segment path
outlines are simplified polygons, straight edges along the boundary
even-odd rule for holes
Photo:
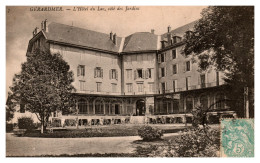
[[[103,137],[81,138],[43,138],[21,137],[17,137],[10,133],[6,133],[6,156],[30,156],[51,155],[70,154],[70,155],[74,154],[97,153],[129,153],[134,152],[134,148],[131,143],[136,140],[140,140],[140,136],[118,137]]]

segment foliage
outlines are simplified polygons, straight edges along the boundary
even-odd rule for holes
[[[197,127],[199,128],[193,128],[188,130],[182,134],[180,138],[177,138],[173,144],[176,144],[173,146],[176,154],[180,157],[216,157],[219,150],[219,136],[220,134],[216,130],[208,128],[203,128]]]
[[[13,124],[6,123],[6,132],[10,132],[13,131]]]
[[[18,118],[18,125],[19,129],[26,129],[26,131],[33,131],[31,130],[35,129],[34,122],[33,124],[33,119],[30,117],[20,117],[22,118]]]
[[[254,7],[250,6],[210,6],[201,13],[202,17],[195,25],[194,30],[191,35],[186,35],[186,44],[183,52],[187,55],[193,54],[194,58],[198,57],[201,70],[205,70],[213,66],[225,73],[225,82],[229,85],[228,96],[230,100],[230,106],[237,111],[239,116],[243,116],[243,111],[241,111],[243,107],[243,93],[244,87],[249,87],[250,113],[250,117],[254,116],[253,104],[254,92]]]
[[[12,102],[12,97],[10,92],[8,92],[8,96],[6,104],[6,122],[11,121],[13,119],[15,110],[15,105],[13,101]]]
[[[75,105],[75,102],[72,97],[72,93],[74,88],[71,84],[73,81],[73,75],[72,71],[69,71],[70,67],[67,62],[63,60],[62,56],[59,54],[51,54],[50,51],[43,51],[37,50],[33,53],[27,55],[27,61],[22,64],[22,69],[20,73],[15,75],[13,80],[13,84],[10,88],[12,92],[11,94],[16,103],[21,105],[25,105],[25,109],[28,111],[36,114],[42,126],[42,133],[46,127],[48,120],[50,116],[52,111],[61,111],[65,112]]]
[[[138,135],[145,141],[150,141],[154,140],[159,139],[163,136],[163,131],[152,127],[147,125],[146,126],[142,126],[139,130],[138,128]]]

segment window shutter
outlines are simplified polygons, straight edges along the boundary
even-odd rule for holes
[[[164,55],[164,62],[166,62],[166,52],[162,55]]]
[[[101,71],[101,78],[103,78],[103,69],[99,70]]]
[[[118,71],[116,69],[116,80],[118,80]]]
[[[146,70],[142,69],[142,78],[145,79],[145,71]]]
[[[96,71],[97,69],[95,67],[94,72],[94,78],[96,78]]]
[[[158,54],[158,63],[161,63],[161,54]]]
[[[190,71],[192,71],[192,62],[190,61],[189,60],[190,64]]]
[[[165,74],[165,78],[167,75],[167,67],[164,68]]]
[[[110,68],[109,73],[109,79],[112,79],[112,70]]]
[[[147,69],[145,73],[146,77],[147,80],[149,77],[149,70]]]
[[[183,72],[186,72],[186,62],[184,62],[183,65]]]
[[[77,69],[77,76],[81,75],[80,74],[80,66],[78,66]]]
[[[138,79],[137,78],[137,72],[138,71],[134,70],[134,80]]]
[[[161,71],[161,67],[159,70],[159,78],[163,77],[162,76]]]
[[[83,66],[83,76],[85,76],[85,66]]]

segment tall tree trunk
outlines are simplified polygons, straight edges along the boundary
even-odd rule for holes
[[[41,134],[45,133],[44,132],[44,122],[41,122]]]

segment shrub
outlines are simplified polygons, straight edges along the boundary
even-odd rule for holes
[[[146,141],[150,141],[154,140],[159,139],[163,136],[163,134],[162,130],[159,130],[150,126],[146,125],[148,126],[143,126],[139,129],[138,130],[138,134],[142,139]]]
[[[10,124],[6,123],[6,132],[10,132],[13,131],[13,124]]]
[[[18,119],[18,125],[19,129],[26,129],[28,131],[33,131],[31,130],[35,129],[34,122],[33,124],[33,119],[30,117],[22,117]]]

